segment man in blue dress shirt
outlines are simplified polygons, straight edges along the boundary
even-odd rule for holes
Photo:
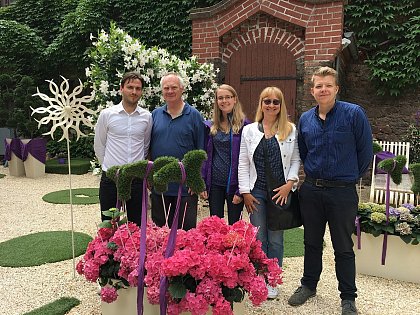
[[[177,73],[169,73],[161,79],[162,92],[165,104],[152,112],[153,124],[151,139],[151,159],[154,160],[161,156],[172,156],[181,160],[186,153],[192,150],[200,149],[204,149],[205,126],[201,114],[193,107],[183,100],[182,96],[184,89],[184,84],[182,79]],[[151,204],[152,220],[159,226],[164,226],[167,221],[169,227],[172,225],[173,217],[175,210],[179,184],[175,183],[170,183],[166,192],[162,196],[154,191],[151,194]],[[188,188],[184,184],[180,207],[179,222],[178,227],[187,230],[196,227],[198,198],[197,194],[188,192]],[[185,216],[184,214],[185,204],[187,206]]]
[[[305,303],[308,299],[316,294],[316,289],[322,270],[323,239],[327,222],[329,227],[332,243],[334,250],[336,275],[338,279],[342,310],[342,314],[357,314],[355,302],[357,288],[355,282],[355,255],[353,249],[353,242],[351,236],[354,230],[354,223],[358,208],[358,197],[355,184],[367,170],[373,157],[372,136],[370,125],[363,109],[358,105],[335,100],[339,89],[337,82],[337,74],[334,69],[327,67],[321,67],[313,73],[311,93],[317,102],[317,106],[302,114],[298,127],[299,135],[298,139],[300,156],[303,163],[306,178],[300,189],[300,204],[304,227],[304,242],[305,246],[304,269],[301,285],[289,299],[289,305],[296,306]]]

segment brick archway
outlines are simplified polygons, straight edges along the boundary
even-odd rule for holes
[[[297,84],[296,106],[299,111],[309,108],[312,102],[312,98],[309,91],[310,76],[314,68],[322,64],[332,64],[336,56],[341,50],[341,41],[343,30],[343,10],[347,1],[307,0],[224,0],[213,6],[193,10],[190,14],[192,21],[192,52],[202,62],[211,62],[221,69],[219,80],[222,81],[225,75],[226,64],[234,52],[248,44],[260,42],[275,43],[287,48],[296,58],[297,73],[303,81]]]
[[[226,45],[222,44],[221,48],[222,62],[227,63],[234,52],[249,44],[262,43],[273,43],[287,48],[293,55],[297,59],[303,56],[304,52],[304,40],[291,33],[286,30],[272,27],[265,27],[257,29],[249,30],[245,33],[238,34],[238,37],[231,41]]]

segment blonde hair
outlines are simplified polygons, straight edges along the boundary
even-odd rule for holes
[[[279,88],[272,86],[265,88],[261,93],[259,99],[259,105],[257,109],[255,120],[257,122],[262,122],[264,115],[262,108],[263,103],[263,99],[269,96],[274,94],[281,102],[280,107],[280,111],[275,122],[272,127],[271,132],[272,132],[278,135],[279,140],[284,140],[292,132],[293,128],[293,124],[289,121],[285,102],[283,93]]]
[[[230,92],[235,98],[235,103],[232,110],[232,118],[231,125],[233,133],[238,134],[244,122],[245,116],[242,110],[242,107],[235,89],[231,86],[226,84],[222,84],[216,89],[214,102],[213,109],[213,123],[210,129],[210,134],[215,135],[219,130],[223,131],[220,123],[224,120],[223,114],[219,107],[217,102],[218,92],[221,90],[225,90]]]
[[[335,83],[337,86],[338,84],[338,75],[336,70],[327,66],[322,66],[324,67],[319,67],[319,68],[315,70],[311,78],[311,83],[313,88],[314,87],[315,77],[317,76],[321,77],[330,76],[334,77]]]

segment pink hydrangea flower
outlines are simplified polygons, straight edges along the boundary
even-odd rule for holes
[[[147,223],[146,238],[145,282],[149,303],[159,304],[159,286],[162,275],[168,277],[170,283],[184,284],[187,290],[184,297],[173,299],[168,292],[168,314],[175,315],[185,311],[194,314],[206,314],[210,307],[214,314],[233,314],[230,303],[224,298],[222,287],[233,289],[239,287],[247,292],[253,305],[260,305],[267,297],[266,281],[273,286],[282,283],[281,270],[276,259],[268,259],[261,247],[261,242],[256,239],[257,229],[245,221],[238,221],[230,227],[223,219],[214,216],[201,220],[196,228],[188,231],[178,230],[174,254],[168,258],[164,258],[169,232],[167,227],[158,227],[152,223]],[[89,243],[86,253],[77,265],[78,273],[84,275],[87,280],[94,282],[103,279],[102,271],[119,273],[113,275],[112,286],[103,287],[101,291],[101,299],[109,303],[117,299],[117,290],[123,286],[123,281],[133,287],[137,286],[140,248],[140,228],[133,223],[119,225],[114,224],[112,228],[101,228],[93,241]]]
[[[117,299],[118,295],[117,290],[113,287],[102,287],[101,290],[101,300],[107,303],[111,303],[113,302]]]

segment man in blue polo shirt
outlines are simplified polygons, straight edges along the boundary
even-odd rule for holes
[[[358,313],[355,304],[356,293],[355,274],[355,255],[353,249],[353,242],[351,236],[354,230],[354,223],[358,208],[358,197],[355,184],[368,168],[373,156],[373,152],[371,128],[363,109],[358,105],[335,100],[338,90],[336,70],[328,67],[321,67],[313,73],[311,93],[317,102],[317,106],[302,114],[298,127],[299,135],[298,139],[300,156],[303,163],[306,178],[300,189],[300,203],[304,229],[304,242],[305,246],[304,269],[301,285],[289,299],[288,303],[293,306],[301,305],[316,294],[316,289],[322,270],[323,239],[327,222],[329,227],[335,258],[336,275],[338,279],[342,310],[342,315],[353,315]]]
[[[182,96],[184,89],[184,84],[182,79],[177,73],[170,73],[161,78],[161,84],[162,92],[165,104],[152,112],[153,124],[151,139],[151,159],[154,160],[161,156],[172,156],[181,160],[186,153],[192,150],[200,149],[204,149],[205,127],[201,114],[193,107],[183,100]],[[151,192],[152,212],[152,220],[159,226],[165,225],[167,219],[169,227],[171,227],[176,206],[179,183],[170,183],[166,192],[162,196],[154,191]],[[188,193],[188,187],[183,187],[180,209],[178,228],[182,228],[188,230],[195,227],[197,222],[197,214],[198,196],[194,193]],[[184,215],[185,203],[187,206],[185,216]],[[170,209],[169,216],[166,215]],[[163,204],[164,199],[165,207]]]

